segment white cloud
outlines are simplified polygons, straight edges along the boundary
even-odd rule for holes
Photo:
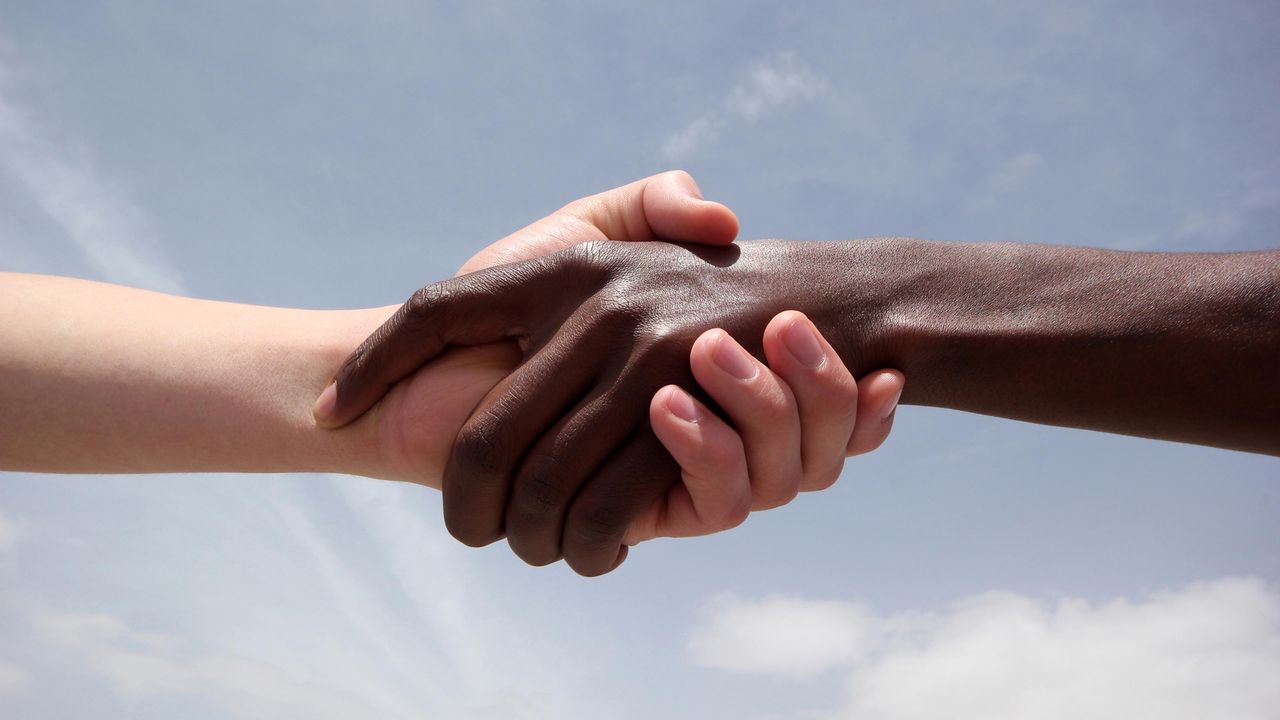
[[[32,680],[31,674],[23,668],[13,663],[0,660],[0,696],[16,694],[25,690],[30,687]]]
[[[692,661],[702,666],[742,672],[798,677],[812,675],[855,660],[880,630],[878,621],[868,610],[859,605],[841,602],[818,602],[789,597],[773,596],[757,601],[745,600],[733,595],[723,595],[711,601],[707,622],[693,633],[688,646]]]
[[[698,117],[683,128],[667,137],[663,144],[663,154],[668,160],[677,161],[689,156],[717,140],[722,133],[735,122],[753,122],[782,107],[816,99],[828,89],[826,81],[807,67],[794,53],[785,52],[768,56],[752,63],[729,92],[721,109]]]
[[[727,108],[731,113],[749,121],[754,121],[769,111],[786,105],[815,99],[825,91],[827,86],[825,80],[813,72],[792,53],[779,53],[753,63],[742,80],[732,90],[726,103]]]
[[[1035,720],[1154,717],[1170,720],[1215,717],[1264,720],[1280,712],[1280,592],[1276,588],[1249,578],[1196,584],[1176,592],[1155,594],[1137,603],[1121,599],[1097,606],[1074,598],[1050,603],[1010,593],[993,592],[966,599],[936,614],[874,616],[855,603],[716,600],[716,617],[693,634],[695,659],[716,658],[718,667],[790,677],[808,675],[842,661],[849,671],[843,703],[830,717],[851,720],[907,720],[944,717]],[[788,657],[789,666],[754,659]],[[732,663],[734,653],[748,660]],[[828,638],[815,627],[824,623]]]
[[[71,155],[63,146],[39,135],[22,110],[2,94],[9,74],[0,67],[0,170],[12,176],[29,193],[29,201],[58,226],[69,240],[80,249],[88,263],[108,281],[167,292],[182,293],[183,284],[179,274],[164,261],[157,242],[143,213],[109,182],[99,176],[85,159]]]

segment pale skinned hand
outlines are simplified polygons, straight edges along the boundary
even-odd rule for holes
[[[728,424],[697,399],[674,384],[660,389],[650,402],[649,419],[655,434],[680,465],[682,481],[632,523],[623,541],[628,545],[660,536],[678,537],[713,533],[738,525],[750,511],[786,505],[799,492],[826,489],[837,480],[846,458],[878,449],[889,434],[905,378],[896,369],[871,372],[857,383],[830,345],[802,313],[789,310],[774,317],[765,330],[763,344],[768,366],[751,356],[728,333],[716,328],[700,335],[690,353],[691,369],[701,388],[724,410],[734,424]],[[722,368],[716,357],[736,353],[756,371],[751,379],[743,380]]]

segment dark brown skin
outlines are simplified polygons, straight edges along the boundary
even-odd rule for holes
[[[1280,455],[1280,251],[1214,254],[1132,253],[1081,248],[1007,244],[955,244],[903,239],[843,242],[760,241],[715,248],[656,243],[588,243],[548,256],[467,275],[424,287],[354,353],[337,376],[336,426],[364,413],[395,383],[451,345],[481,344],[507,338],[520,342],[525,362],[481,403],[458,436],[444,476],[444,515],[451,534],[469,545],[485,545],[506,535],[519,556],[538,565],[563,557],[580,574],[608,573],[626,555],[620,541],[629,522],[678,479],[678,469],[648,428],[648,400],[666,383],[694,387],[688,368],[689,348],[700,333],[715,326],[758,345],[765,324],[780,310],[799,309],[814,321],[856,376],[877,367],[899,367],[911,380],[902,401],[1052,424]]]

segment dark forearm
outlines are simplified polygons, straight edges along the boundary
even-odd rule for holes
[[[422,289],[351,357],[337,376],[333,417],[354,418],[394,383],[449,347],[515,339],[523,356],[519,369],[458,434],[443,484],[471,487],[503,488],[518,458],[533,451],[542,467],[554,467],[560,452],[599,452],[598,465],[613,453],[649,460],[650,456],[629,447],[647,438],[649,399],[665,384],[693,385],[688,366],[690,348],[701,332],[721,327],[737,338],[761,338],[769,319],[784,309],[803,310],[856,372],[896,366],[908,374],[906,401],[1031,421],[1280,454],[1280,385],[1273,373],[1280,355],[1280,253],[1156,254],[1010,244],[957,244],[891,239],[822,243],[766,241],[714,248],[655,242],[582,244],[545,257],[464,275]],[[618,481],[638,503],[666,490],[675,468],[619,468]]]
[[[1085,248],[1008,244],[960,244],[892,239],[846,243],[843,252],[852,265],[843,299],[864,299],[841,324],[856,330],[843,343],[859,367],[897,366],[910,377],[904,402],[950,408],[1043,423],[1280,454],[1280,252],[1200,254],[1120,252]]]

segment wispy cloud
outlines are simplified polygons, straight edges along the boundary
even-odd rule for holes
[[[492,618],[506,616],[510,610],[485,598],[507,597],[520,589],[504,587],[504,582],[479,575],[458,562],[458,554],[466,549],[451,542],[439,518],[428,519],[404,498],[418,495],[419,487],[334,479],[334,487],[367,532],[405,604],[413,609],[423,641],[444,655],[440,683],[452,695],[450,715],[461,716],[464,707],[469,716],[531,717],[562,714],[573,696],[570,687],[579,670],[571,661],[550,669],[536,659],[542,656],[531,633],[512,634],[493,627]],[[389,647],[397,644],[396,632],[403,633],[404,619],[382,626]],[[410,684],[420,684],[421,670],[408,663],[400,665],[411,669],[403,679]],[[358,578],[335,578],[334,587],[351,586]]]
[[[724,119],[713,115],[708,115],[696,119],[684,128],[668,137],[663,144],[663,156],[671,161],[677,161],[688,157],[718,137],[724,124]]]
[[[780,53],[762,59],[752,64],[743,79],[732,89],[725,105],[730,113],[747,121],[757,120],[771,110],[791,104],[816,99],[826,90],[826,81],[812,71],[792,53]]]
[[[42,656],[55,658],[59,674],[100,677],[111,692],[103,711],[108,715],[136,707],[162,706],[235,717],[401,717],[498,718],[588,717],[575,709],[584,674],[575,659],[592,647],[587,635],[577,642],[552,629],[524,626],[530,619],[519,578],[489,577],[461,560],[474,551],[451,542],[422,487],[315,475],[292,483],[281,477],[226,497],[210,488],[191,487],[174,503],[175,513],[194,519],[199,513],[182,502],[214,509],[210,522],[221,524],[244,517],[247,494],[263,517],[243,521],[254,540],[223,539],[221,552],[248,557],[259,552],[268,569],[249,559],[238,583],[224,588],[168,581],[155,588],[157,598],[135,603],[95,593],[55,603],[63,609],[53,613],[35,588],[15,585],[19,600],[0,609],[0,620],[26,629],[8,649],[16,662],[27,662],[34,646]],[[168,536],[166,547],[197,565],[211,560],[187,535]],[[132,573],[155,573],[159,569],[126,553]],[[27,674],[13,671],[12,692],[32,684]],[[210,617],[199,611],[212,592],[220,611]],[[265,597],[289,610],[258,610]]]
[[[726,669],[788,678],[805,677],[842,665],[849,672],[844,701],[829,717],[851,720],[905,720],[940,716],[1025,719],[1158,717],[1168,720],[1214,717],[1265,718],[1280,707],[1280,612],[1280,590],[1257,579],[1239,578],[1199,584],[1135,601],[1119,599],[1098,606],[1075,598],[1050,603],[1006,592],[984,593],[935,613],[875,615],[859,604],[772,598],[756,601],[722,597],[711,602],[709,618],[691,635],[690,650],[694,662]]]
[[[344,647],[342,655],[315,659],[313,677],[330,688],[341,688],[369,704],[412,717],[423,713],[458,718],[563,716],[572,699],[571,685],[579,670],[569,661],[552,668],[539,661],[545,651],[536,645],[537,632],[512,633],[502,629],[520,623],[519,612],[491,599],[518,596],[519,588],[507,587],[505,579],[485,577],[460,560],[469,550],[450,540],[437,513],[424,512],[423,490],[415,486],[341,477],[319,477],[295,485],[278,484],[269,503],[275,524],[288,535],[304,574],[319,581],[318,591],[339,618],[340,632],[328,636],[332,647]],[[329,502],[341,507],[346,521],[341,536],[319,518],[332,512]],[[321,618],[299,618],[297,626],[276,629],[276,633],[318,634],[311,626]],[[313,497],[303,487],[319,492]]]
[[[0,171],[10,175],[27,192],[30,203],[41,210],[83,254],[86,261],[108,281],[167,292],[182,293],[183,284],[180,274],[164,260],[159,244],[143,212],[116,186],[97,172],[86,158],[77,156],[40,134],[23,109],[6,97],[6,87],[11,81],[11,74],[0,68]]]
[[[719,108],[696,118],[683,128],[667,137],[663,144],[663,154],[670,162],[684,159],[717,140],[721,133],[736,123],[749,123],[754,122],[783,107],[816,99],[826,91],[828,84],[793,53],[785,52],[768,56],[752,63],[730,90]]]
[[[37,618],[36,625],[52,643],[81,655],[90,668],[105,678],[118,693],[135,700],[167,695],[198,696],[236,717],[313,717],[318,718],[405,717],[321,683],[310,682],[270,664],[229,654],[196,650],[180,637],[134,629],[117,616],[106,613],[48,613]]]

